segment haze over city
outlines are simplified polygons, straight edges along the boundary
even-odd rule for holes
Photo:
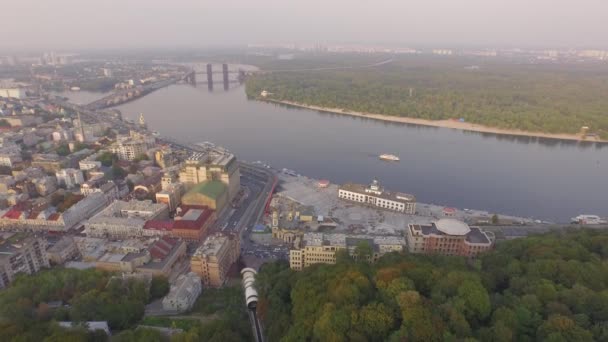
[[[412,1],[379,0],[374,2],[342,0],[324,1],[320,0],[296,1],[270,0],[249,1],[241,0],[214,1],[178,0],[174,1],[154,0],[87,0],[60,0],[52,1],[22,0],[3,3],[0,18],[5,31],[0,40],[0,48],[25,49],[51,48],[58,49],[90,48],[197,47],[254,43],[283,43],[287,42],[397,44],[462,46],[466,45],[491,46],[518,46],[598,48],[605,47],[608,28],[605,23],[608,4],[604,1],[584,0],[574,3],[567,0],[489,0],[474,0],[452,1],[448,0]]]
[[[140,342],[431,341],[550,341],[579,342],[608,341],[608,51],[605,0],[373,0],[0,0],[0,263],[0,341]]]

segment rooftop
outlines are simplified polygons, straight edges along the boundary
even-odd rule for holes
[[[440,219],[434,223],[437,229],[442,232],[448,235],[467,235],[470,231],[469,225],[459,220],[453,219]]]
[[[226,186],[223,182],[212,180],[214,181],[208,181],[195,185],[185,196],[192,194],[200,193],[212,199],[216,199],[226,191]]]
[[[371,193],[366,191],[369,188],[363,184],[347,183],[339,187],[341,189],[362,194],[399,202],[415,202],[416,200],[414,195],[397,192],[392,192],[386,191],[382,189],[378,192]]]
[[[219,233],[210,236],[206,238],[204,242],[195,252],[194,256],[216,256],[224,245],[226,244],[229,238],[228,236]]]
[[[349,247],[356,246],[358,242],[363,241],[373,242],[375,248],[378,245],[405,245],[405,241],[404,237],[391,235],[391,236],[358,235],[336,234],[312,233],[305,233],[303,239],[305,246],[332,246]]]

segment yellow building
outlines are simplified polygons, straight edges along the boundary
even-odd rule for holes
[[[240,253],[240,245],[237,235],[226,235],[221,233],[217,233],[208,237],[204,242],[196,251],[191,259],[191,271],[197,274],[201,277],[203,285],[210,287],[219,287],[223,286],[227,279],[227,274],[231,266],[238,260]]]
[[[228,199],[231,200],[237,194],[240,189],[240,171],[238,163],[235,156],[229,153],[216,153],[212,153],[201,155],[187,161],[179,173],[180,182],[184,183],[188,189],[193,187],[200,183],[208,181],[219,181],[227,186],[228,194]]]
[[[219,181],[206,181],[196,185],[189,190],[181,199],[181,203],[186,205],[201,206],[206,206],[219,212],[225,207],[228,202],[228,194],[226,185]]]
[[[290,267],[295,270],[300,270],[311,265],[320,263],[329,264],[335,264],[336,260],[336,252],[343,250],[348,251],[349,255],[356,257],[356,249],[359,244],[364,243],[368,245],[372,250],[371,261],[375,261],[383,255],[390,252],[399,252],[404,250],[405,240],[403,237],[395,236],[376,236],[314,233],[306,233],[302,238],[296,240],[294,249],[290,250]]]

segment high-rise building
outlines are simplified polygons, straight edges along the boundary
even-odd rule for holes
[[[240,253],[240,244],[237,235],[226,235],[221,233],[217,233],[208,237],[204,242],[196,251],[191,259],[191,271],[199,275],[202,279],[203,285],[210,287],[219,287],[223,286],[227,279],[227,274],[231,266],[238,260]]]
[[[471,257],[476,257],[479,253],[484,252],[492,248],[494,241],[494,237],[491,233],[485,232],[481,229],[476,227],[470,227],[464,222],[454,219],[441,219],[428,225],[410,224],[406,233],[408,249],[410,253],[453,255]]]
[[[20,273],[33,274],[37,272],[42,268],[50,267],[46,252],[46,241],[42,239],[32,237],[19,233],[0,241],[0,289],[7,287],[14,279],[16,275]]]
[[[66,169],[62,169],[56,172],[56,176],[57,180],[60,185],[65,185],[69,190],[77,185],[80,185],[84,183],[84,177],[82,171],[78,169],[68,168]]]
[[[188,160],[183,167],[179,174],[180,181],[185,184],[188,189],[206,181],[219,181],[223,183],[227,186],[228,198],[229,201],[233,199],[240,189],[240,171],[238,163],[235,156],[229,153],[208,153],[210,154],[199,155]]]

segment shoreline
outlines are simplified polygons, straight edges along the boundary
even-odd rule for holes
[[[331,108],[304,104],[292,101],[280,100],[265,98],[259,98],[259,100],[299,108],[331,113],[371,119],[382,121],[434,127],[456,129],[464,131],[468,131],[501,135],[522,136],[535,138],[539,138],[574,141],[581,142],[604,143],[608,143],[608,140],[604,140],[599,138],[591,139],[582,139],[577,135],[573,134],[559,133],[558,134],[526,131],[496,128],[482,125],[451,120],[432,120],[404,117],[386,115],[345,110],[338,108]]]

